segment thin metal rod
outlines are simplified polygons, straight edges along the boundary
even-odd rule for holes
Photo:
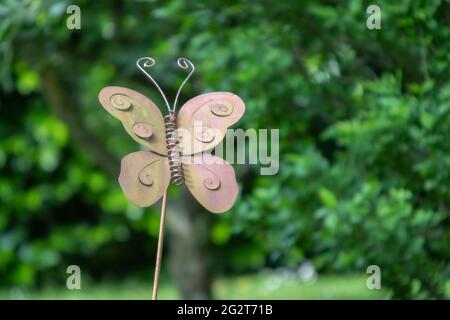
[[[154,277],[152,296],[152,300],[157,300],[157,295],[159,279],[160,272],[163,247],[164,233],[164,227],[166,211],[167,199],[167,188],[163,195],[162,205],[161,210],[160,224],[158,241],[157,252]]]

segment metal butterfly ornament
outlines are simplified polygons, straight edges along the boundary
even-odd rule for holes
[[[176,185],[185,184],[198,202],[208,210],[215,213],[222,213],[231,208],[238,194],[238,188],[234,171],[231,165],[217,156],[202,152],[213,148],[221,142],[225,135],[227,128],[237,122],[244,115],[245,105],[241,98],[230,92],[215,92],[199,95],[186,102],[177,115],[176,106],[180,91],[195,69],[194,65],[185,58],[178,59],[178,66],[184,69],[192,69],[179,88],[172,107],[155,79],[144,69],[155,65],[155,59],[144,57],[136,61],[137,66],[154,84],[163,98],[168,109],[168,114],[164,117],[153,101],[138,92],[127,88],[112,86],[103,88],[99,94],[100,104],[112,115],[121,121],[125,129],[134,140],[150,150],[130,153],[122,159],[119,183],[126,197],[135,204],[142,207],[150,206],[162,197],[170,182]]]
[[[137,67],[149,78],[161,95],[168,109],[168,114],[164,117],[154,102],[140,93],[124,87],[111,86],[103,88],[99,94],[100,103],[106,111],[121,121],[128,134],[137,142],[148,149],[148,151],[139,151],[128,154],[122,159],[119,183],[126,197],[133,203],[142,207],[150,206],[163,197],[157,258],[153,295],[156,300],[156,295],[162,248],[167,191],[170,182],[175,185],[185,184],[196,200],[206,209],[215,213],[221,213],[230,209],[237,198],[238,188],[233,167],[226,161],[206,151],[215,147],[223,140],[227,129],[241,118],[245,111],[245,105],[242,99],[235,94],[227,92],[215,92],[199,95],[186,102],[177,114],[176,105],[182,88],[195,71],[195,67],[189,59],[179,58],[177,63],[180,68],[190,71],[178,89],[172,107],[169,103],[163,91],[147,70],[155,65],[155,59],[148,57],[142,57],[136,61]]]

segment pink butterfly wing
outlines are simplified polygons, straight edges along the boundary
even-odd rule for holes
[[[178,114],[178,124],[180,140],[180,147],[183,155],[195,154],[212,148],[219,144],[223,139],[226,133],[227,128],[237,122],[243,115],[245,111],[245,105],[242,99],[238,96],[232,93],[226,92],[213,92],[200,95],[193,98],[188,101],[183,105]]]
[[[227,162],[219,157],[207,153],[201,154],[200,152],[214,148],[222,141],[226,133],[227,128],[237,122],[243,115],[245,111],[245,104],[239,96],[228,92],[214,92],[196,96],[185,103],[178,114],[178,124],[180,140],[180,148],[183,155],[183,167],[186,185],[198,202],[211,212],[220,213],[227,211],[233,206],[239,191],[233,167]]]
[[[144,151],[137,151],[129,154],[122,159],[121,164],[121,169],[119,177],[119,183],[126,197],[133,203],[141,207],[145,207],[150,206],[160,199],[169,184],[170,178],[170,174],[168,162],[168,158],[152,152]]]
[[[227,162],[219,157],[206,153],[189,156],[183,156],[183,166],[185,183],[192,194],[200,204],[208,210],[214,213],[222,213],[230,209],[233,205],[239,192],[234,170],[232,166]]]
[[[157,153],[163,155],[167,154],[164,123],[163,117],[158,107],[148,98],[136,91],[126,88],[114,86],[110,86],[102,89],[99,94],[99,100],[105,110],[121,121],[125,129],[132,138],[140,144]]]

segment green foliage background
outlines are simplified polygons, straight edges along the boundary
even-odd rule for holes
[[[150,55],[157,59],[156,75],[172,97],[184,74],[170,68],[180,55],[190,58],[198,69],[182,100],[205,91],[232,91],[242,96],[248,109],[238,128],[280,128],[280,172],[274,176],[260,176],[258,166],[253,166],[240,178],[241,196],[228,214],[214,218],[210,233],[215,274],[234,274],[257,271],[265,267],[294,267],[306,259],[312,262],[320,274],[364,272],[369,264],[380,265],[383,285],[391,289],[393,298],[444,298],[444,287],[449,275],[450,138],[450,3],[446,1],[266,1],[262,2],[108,1],[75,1],[81,7],[81,30],[66,29],[68,1],[7,0],[0,3],[0,73],[2,81],[0,115],[0,287],[37,286],[65,279],[65,266],[74,263],[84,266],[93,279],[120,278],[138,273],[150,277],[159,221],[158,206],[144,210],[128,204],[114,178],[117,159],[139,147],[123,132],[120,124],[101,109],[96,96],[102,87],[115,84],[136,89],[160,103],[160,99],[133,65],[139,56]],[[379,4],[382,15],[382,30],[367,30],[367,5]],[[85,132],[90,132],[112,155],[99,160],[95,143]],[[176,202],[177,190],[171,190],[171,199]],[[82,141],[94,152],[85,152]]]

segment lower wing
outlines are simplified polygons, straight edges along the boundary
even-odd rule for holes
[[[237,197],[239,191],[233,167],[227,162],[219,157],[206,153],[201,153],[191,156],[184,156],[182,157],[185,182],[188,188],[197,201],[208,210],[215,213],[222,213],[230,209],[234,203]]]
[[[170,172],[167,157],[161,156],[155,153],[148,151],[140,151],[131,153],[124,157],[121,162],[121,169],[119,177],[119,183],[124,193],[129,200],[140,207],[145,207],[150,206],[158,200],[159,200],[168,186],[170,179]]]

